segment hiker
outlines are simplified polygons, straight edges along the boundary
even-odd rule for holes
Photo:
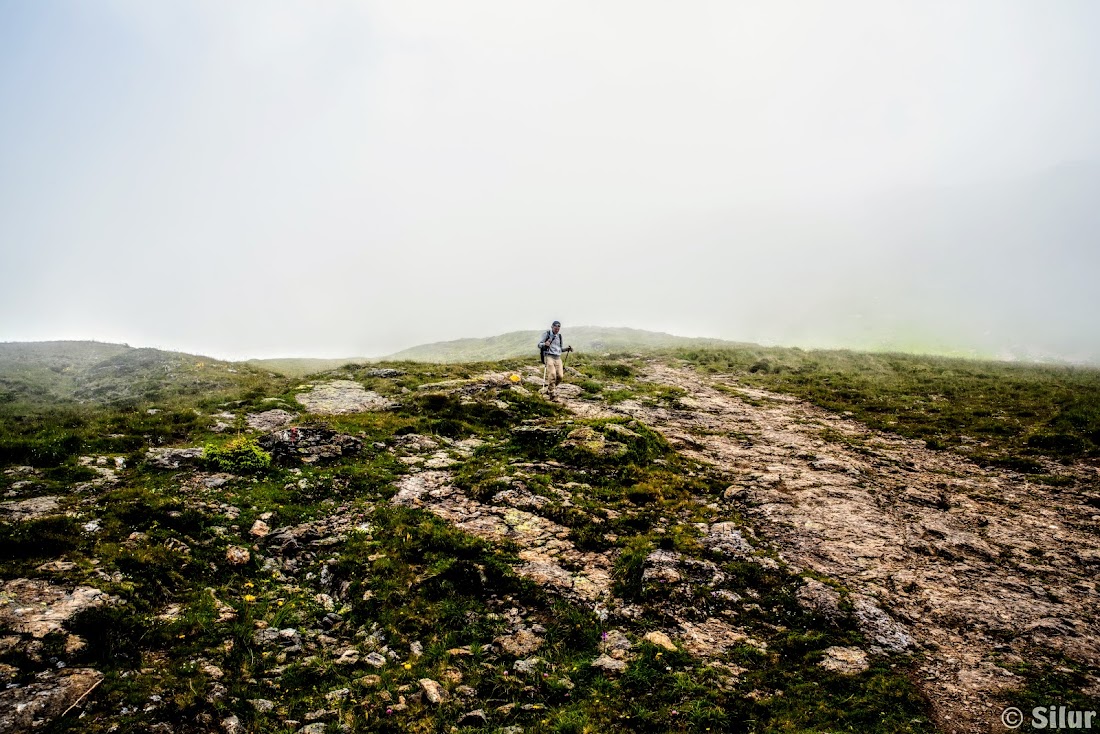
[[[561,323],[555,320],[552,324],[551,329],[545,332],[539,344],[540,351],[544,365],[544,376],[546,383],[547,394],[550,399],[554,399],[554,388],[563,381],[564,375],[562,357],[562,353],[574,351],[571,346],[563,348],[560,331]]]

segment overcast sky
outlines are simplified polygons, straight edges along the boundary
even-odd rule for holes
[[[1000,356],[1100,359],[1100,3],[1090,0],[599,2],[314,2],[162,0],[0,0],[0,340],[97,339],[233,358],[277,356],[373,356],[425,342],[543,328],[551,320],[783,344],[967,350]]]

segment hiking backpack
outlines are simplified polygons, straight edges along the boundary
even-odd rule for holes
[[[545,364],[545,356],[546,348],[544,345],[548,335],[552,342],[555,338],[559,340],[559,344],[563,344],[561,337],[561,331],[556,335],[553,334],[552,330],[547,330],[539,344],[540,363]]]

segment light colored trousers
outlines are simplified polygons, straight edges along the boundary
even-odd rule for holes
[[[547,387],[548,392],[552,392],[556,386],[562,382],[564,378],[563,364],[560,356],[545,355]]]

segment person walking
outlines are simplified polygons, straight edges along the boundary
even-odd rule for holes
[[[545,367],[544,373],[546,382],[547,396],[553,401],[555,388],[564,380],[562,353],[574,351],[571,346],[563,348],[562,336],[560,332],[561,323],[555,320],[552,324],[551,328],[544,333],[539,345]]]

